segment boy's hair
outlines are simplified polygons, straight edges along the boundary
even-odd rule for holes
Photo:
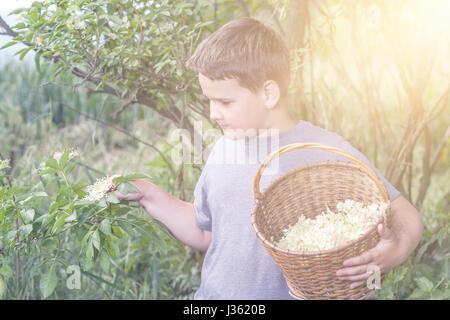
[[[240,85],[255,93],[261,88],[265,81],[270,80],[276,81],[280,89],[280,100],[287,96],[290,78],[289,57],[289,50],[283,38],[272,28],[253,18],[240,18],[227,23],[203,40],[197,48],[195,52],[188,60],[186,64],[205,76],[213,80],[236,79]]]

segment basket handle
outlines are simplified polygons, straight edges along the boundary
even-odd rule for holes
[[[265,159],[261,164],[255,176],[254,181],[253,188],[255,201],[260,200],[261,198],[261,193],[259,189],[260,185],[259,185],[262,173],[269,163],[273,159],[289,151],[296,149],[307,148],[320,149],[328,151],[345,157],[351,160],[360,166],[363,172],[367,174],[375,183],[381,192],[382,196],[385,201],[389,199],[385,188],[383,183],[379,180],[374,170],[364,162],[354,156],[343,150],[338,148],[323,144],[314,142],[312,143],[295,143],[284,146],[268,155]]]

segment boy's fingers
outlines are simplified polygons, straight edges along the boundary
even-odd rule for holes
[[[367,272],[368,266],[369,265],[361,265],[363,266],[350,267],[338,270],[335,274],[339,277],[350,276],[365,274]]]
[[[122,198],[125,196],[118,191],[118,190],[114,190],[113,192],[116,197],[120,200],[124,199]]]
[[[126,199],[129,198],[130,194],[126,194],[126,195],[121,193],[117,190],[115,190],[113,191],[115,195],[116,195],[119,200],[128,200],[130,199]]]
[[[114,190],[114,194],[116,195],[119,200],[136,201],[140,200],[143,196],[141,193],[133,193],[125,194],[125,195],[121,193],[117,190]]]
[[[366,281],[358,281],[356,282],[352,282],[350,285],[350,289],[353,289],[358,287],[366,283],[364,282]]]
[[[337,277],[340,279],[338,280],[352,281],[354,282],[364,280],[370,277],[373,273],[369,271],[366,271],[366,272],[349,276],[343,276]]]
[[[348,259],[343,262],[343,266],[346,267],[361,265],[368,264],[373,261],[372,256],[372,255],[370,251],[367,251],[365,252],[359,256]]]

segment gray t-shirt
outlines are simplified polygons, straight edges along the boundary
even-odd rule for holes
[[[301,120],[297,125],[277,135],[269,135],[265,138],[258,137],[234,140],[221,136],[214,145],[194,190],[194,206],[196,213],[196,222],[198,227],[212,232],[212,238],[203,263],[200,289],[194,294],[194,299],[246,300],[253,299],[292,299],[284,277],[272,258],[258,240],[251,224],[251,215],[254,205],[253,181],[260,164],[268,154],[285,145],[298,142],[316,142],[340,148],[357,157],[372,167],[385,186],[391,201],[401,193],[385,180],[364,155],[337,134]],[[351,161],[349,159],[321,149],[294,149],[273,160],[263,173],[260,183],[261,192],[277,178],[288,171],[304,165],[327,160]]]

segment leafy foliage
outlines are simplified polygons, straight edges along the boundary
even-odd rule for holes
[[[1,231],[0,246],[2,251],[0,272],[2,293],[9,290],[8,297],[12,294],[10,286],[14,282],[12,270],[8,263],[8,256],[18,252],[23,256],[30,265],[26,264],[26,268],[32,268],[29,275],[32,279],[39,278],[39,288],[42,298],[50,297],[58,287],[58,283],[57,266],[61,269],[73,265],[79,265],[83,273],[96,280],[111,285],[115,290],[119,287],[92,273],[95,266],[105,274],[121,271],[128,274],[133,264],[130,260],[143,247],[153,247],[151,252],[159,252],[164,257],[178,246],[168,243],[174,241],[164,228],[150,219],[148,215],[126,201],[120,201],[111,193],[98,201],[84,201],[86,183],[71,183],[70,175],[77,164],[75,160],[69,158],[70,150],[66,150],[58,160],[52,157],[43,162],[37,171],[40,181],[37,185],[22,187],[2,183],[0,190],[0,223]],[[126,181],[150,177],[143,174],[133,174],[113,178],[122,193],[135,192],[134,186]],[[0,181],[10,178],[6,171],[7,167],[3,165]],[[121,264],[124,241],[126,245],[125,263]],[[130,294],[127,288],[121,288],[122,294]],[[18,291],[20,285],[29,285],[23,281],[16,286]],[[144,257],[150,261],[154,259],[152,255]],[[138,244],[131,246],[131,239]],[[155,296],[159,288],[154,288]],[[59,290],[65,287],[60,283]]]
[[[203,107],[194,107],[198,101],[199,90],[196,81],[192,81],[195,75],[192,71],[187,70],[184,62],[192,52],[201,32],[211,21],[200,21],[200,11],[208,4],[202,1],[163,1],[159,2],[140,0],[124,0],[118,1],[100,0],[96,1],[76,0],[48,0],[41,2],[34,2],[31,7],[17,10],[13,13],[20,15],[20,22],[12,27],[16,35],[5,47],[21,42],[28,46],[16,52],[21,59],[33,49],[36,53],[36,66],[39,70],[41,57],[53,62],[56,67],[54,75],[72,73],[82,79],[74,87],[88,85],[90,91],[110,94],[122,99],[123,105],[114,117],[121,113],[129,104],[138,103],[148,106],[178,126],[188,109],[201,114],[205,114]],[[190,120],[186,119],[182,124],[194,135]],[[177,95],[181,99],[173,99]]]
[[[203,5],[199,2],[164,1],[160,2],[136,1],[85,1],[49,0],[41,2],[34,2],[29,9],[17,10],[15,14],[21,13],[22,21],[13,27],[20,32],[14,41],[25,41],[33,45],[17,54],[23,55],[34,49],[43,56],[55,59],[60,71],[68,67],[88,70],[91,75],[100,81],[100,87],[107,81],[116,88],[122,91],[134,91],[151,86],[153,90],[158,88],[158,79],[153,78],[158,74],[169,75],[176,82],[183,82],[187,80],[181,77],[182,64],[174,60],[173,57],[181,57],[173,51],[178,49],[173,46],[181,46],[193,37],[205,23],[192,21],[195,25],[190,25],[188,19],[194,20]]]
[[[379,299],[421,299],[444,300],[450,299],[450,229],[450,215],[447,214],[445,224],[435,232],[427,232],[415,252],[409,258],[406,262],[389,272],[383,284],[381,290],[375,295]],[[441,199],[444,201],[449,199]]]
[[[18,51],[17,56],[21,59],[34,50],[37,73],[11,66],[0,72],[0,85],[4,94],[0,110],[1,152],[17,147],[23,156],[29,142],[48,139],[48,131],[52,129],[44,114],[51,114],[51,122],[61,127],[74,123],[78,117],[63,104],[71,100],[77,109],[99,118],[117,106],[104,98],[103,93],[119,99],[122,106],[114,115],[123,114],[117,121],[128,129],[145,117],[142,109],[135,108],[134,116],[122,111],[133,102],[148,107],[177,126],[188,127],[194,112],[206,118],[208,114],[192,73],[184,69],[183,63],[202,38],[225,22],[240,16],[253,16],[273,23],[290,41],[293,77],[290,97],[294,115],[341,134],[372,159],[376,167],[387,167],[384,175],[421,211],[427,228],[420,245],[406,262],[389,273],[381,290],[372,298],[385,299],[449,299],[449,235],[448,162],[448,84],[442,72],[447,72],[446,55],[447,40],[437,32],[431,37],[419,37],[423,23],[419,19],[398,18],[397,12],[410,12],[408,6],[418,1],[362,1],[355,5],[342,1],[220,1],[68,0],[44,0],[17,12],[21,21],[11,29],[17,33],[5,47],[21,42],[28,47]],[[0,297],[33,299],[46,297],[50,298],[123,299],[189,298],[199,282],[199,254],[174,240],[166,230],[142,211],[110,196],[98,202],[83,202],[85,181],[75,182],[74,172],[82,168],[92,183],[99,170],[65,157],[58,159],[47,158],[37,176],[28,165],[15,166],[15,175],[5,167],[0,170]],[[197,176],[191,171],[169,170],[165,156],[172,147],[160,138],[160,152],[146,164],[152,173],[152,181],[177,196],[186,190],[189,199]],[[75,265],[81,267],[82,291],[67,289],[60,271]],[[77,89],[75,95],[66,87],[47,86],[37,89],[36,85],[49,80],[49,75],[57,76],[53,80]],[[151,114],[152,132],[167,132],[166,123]],[[125,149],[128,145],[106,134],[106,144]],[[131,140],[139,155],[144,152],[142,146]],[[102,144],[95,132],[90,136],[97,146]],[[176,173],[185,177],[186,184],[178,184]],[[124,181],[119,187],[125,192],[131,191]],[[51,69],[42,61],[53,61]]]

